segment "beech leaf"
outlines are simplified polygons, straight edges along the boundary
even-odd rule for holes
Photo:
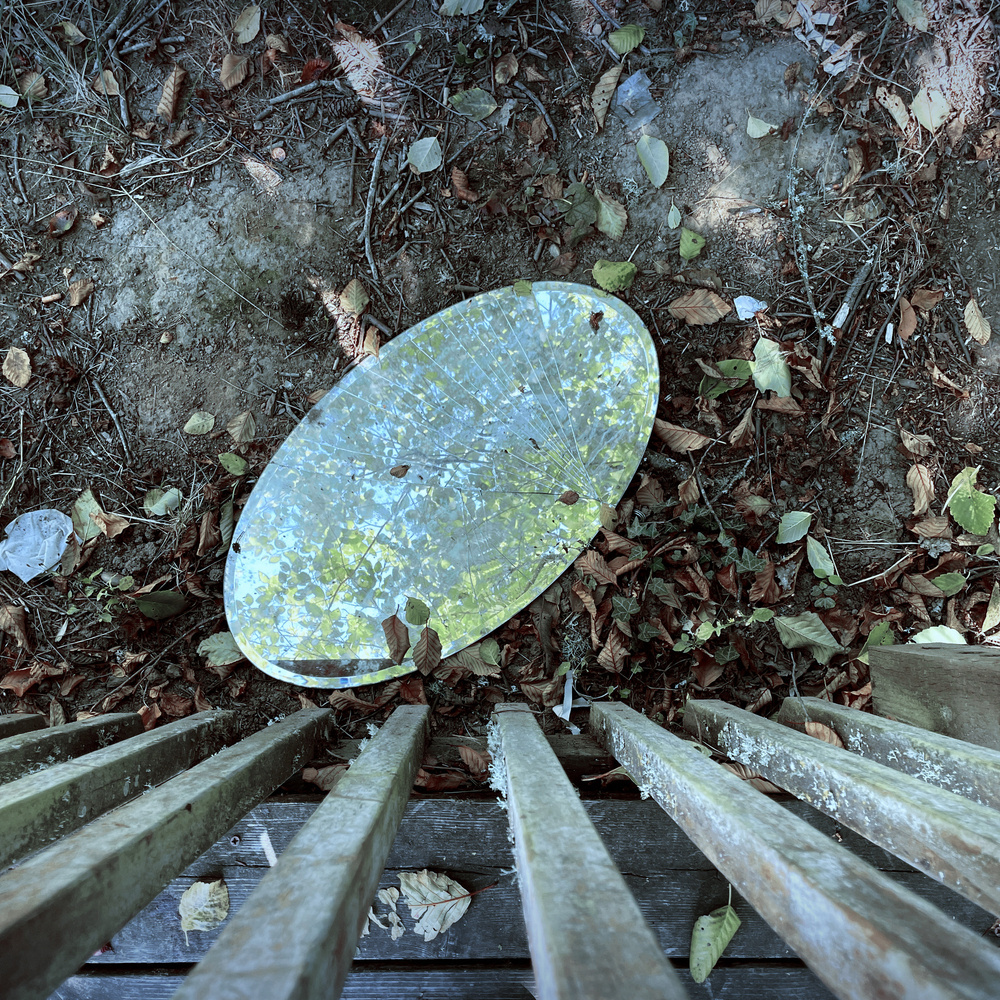
[[[813,514],[803,511],[790,511],[781,516],[776,539],[777,543],[782,544],[798,541],[806,535],[810,526]]]
[[[397,664],[401,663],[410,645],[409,634],[405,624],[395,614],[381,623],[387,642],[391,659]]]
[[[985,345],[989,341],[991,334],[991,326],[982,311],[975,297],[969,299],[964,311],[964,322],[972,338],[981,345]]]
[[[2,367],[3,375],[15,386],[19,388],[25,388],[29,383],[31,376],[31,365],[29,355],[21,348],[11,346],[8,351]]]
[[[425,676],[430,673],[441,663],[442,646],[438,633],[433,629],[425,625],[414,648],[413,659],[416,666]]]
[[[212,635],[202,640],[197,647],[198,654],[206,658],[206,665],[211,666],[224,666],[237,663],[244,659],[244,655],[231,632],[223,631]]]
[[[603,128],[610,103],[623,70],[623,64],[619,63],[613,66],[602,75],[594,89],[591,98],[591,104],[598,130],[599,131]]]
[[[233,31],[236,42],[243,45],[253,40],[260,30],[261,10],[259,5],[254,4],[246,7],[240,14],[233,25]]]
[[[360,316],[369,302],[370,298],[364,284],[359,279],[355,278],[349,282],[340,295],[340,304],[342,309],[351,316]]]
[[[593,277],[600,287],[609,292],[615,292],[630,288],[637,272],[636,266],[630,262],[614,262],[601,259],[596,262],[593,268]]]
[[[497,108],[497,104],[492,95],[480,88],[474,88],[458,92],[450,98],[450,102],[458,113],[469,118],[474,121],[481,121],[493,113]]]
[[[666,180],[669,170],[669,150],[665,142],[661,139],[643,134],[636,145],[636,151],[641,164],[654,187],[660,188]],[[680,223],[680,213],[673,204],[668,221],[669,228],[676,228]],[[676,224],[670,224],[675,212],[676,214]]]
[[[608,195],[603,194],[600,189],[595,187],[595,196],[598,202],[597,229],[616,241],[622,238],[627,222],[627,215],[624,205]]]
[[[173,122],[175,115],[180,93],[180,89],[187,74],[186,70],[176,63],[163,85],[159,102],[156,111],[168,123]]]
[[[756,387],[761,391],[773,391],[780,397],[787,397],[791,395],[791,371],[784,359],[778,343],[762,336],[754,347],[754,367],[753,376]]]
[[[215,416],[209,412],[203,411],[195,411],[188,419],[183,428],[184,433],[194,436],[200,436],[210,433],[214,427],[215,421]]]
[[[225,90],[231,90],[242,82],[247,77],[250,67],[250,61],[248,56],[234,53],[227,53],[223,58],[222,66],[220,74],[220,80]]]
[[[638,47],[642,42],[645,36],[645,29],[638,25],[626,25],[619,29],[612,32],[608,35],[608,41],[614,51],[620,56],[624,55]]]
[[[926,466],[916,463],[908,470],[906,477],[906,484],[911,490],[914,500],[913,515],[920,515],[928,511],[931,502],[935,496],[932,474]]]
[[[437,169],[443,161],[443,155],[438,137],[426,137],[413,143],[408,150],[407,161],[417,173],[425,173]]]
[[[740,918],[732,906],[726,905],[698,918],[695,923],[692,932],[689,960],[690,973],[693,980],[699,984],[705,982],[721,955],[732,939],[741,924]]]
[[[657,436],[666,443],[671,450],[681,453],[686,453],[698,450],[705,447],[712,442],[711,438],[697,432],[655,417],[654,422],[654,430]]]
[[[686,292],[670,303],[667,311],[676,319],[683,319],[688,326],[707,325],[716,322],[731,311],[731,306],[713,291],[703,288],[697,288]]]
[[[226,430],[236,444],[244,444],[252,441],[256,433],[256,421],[251,411],[243,411],[227,423]]]

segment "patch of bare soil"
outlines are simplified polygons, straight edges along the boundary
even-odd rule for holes
[[[0,321],[8,363],[0,393],[0,525],[36,508],[76,512],[85,538],[56,569],[26,583],[0,573],[0,712],[41,712],[55,722],[113,710],[141,710],[149,726],[211,706],[239,708],[256,725],[308,704],[309,696],[201,644],[226,632],[220,579],[235,520],[276,446],[351,363],[424,317],[480,290],[553,276],[591,283],[597,261],[632,261],[637,276],[620,292],[652,331],[662,366],[660,421],[639,476],[589,558],[496,634],[499,664],[490,676],[447,662],[432,673],[330,698],[350,730],[401,700],[433,703],[440,727],[477,731],[496,701],[524,697],[547,709],[562,703],[568,670],[579,696],[620,699],[660,721],[675,722],[688,695],[726,698],[758,712],[791,688],[863,706],[870,700],[864,645],[945,624],[970,642],[988,641],[1000,620],[996,520],[972,526],[947,501],[963,468],[979,468],[973,492],[990,499],[997,489],[997,248],[998,72],[992,6],[925,1],[916,27],[870,3],[778,2],[492,4],[467,16],[477,0],[344,9],[340,23],[312,0],[260,8],[187,2],[42,6],[15,1],[0,11]],[[667,143],[670,173],[657,188],[637,155],[642,135]],[[614,88],[641,72],[649,82],[602,115],[601,83],[622,62]],[[426,788],[452,787],[466,778],[448,766],[423,771]],[[409,166],[411,148],[435,138],[442,162]],[[462,114],[453,98],[477,89],[487,115]],[[356,314],[340,295],[355,278],[370,298]],[[638,46],[622,45],[621,25],[645,29]],[[764,303],[737,315],[738,295]]]

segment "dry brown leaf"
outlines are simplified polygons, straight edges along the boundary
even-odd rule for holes
[[[579,499],[579,495],[576,491],[570,490],[566,490],[557,499],[557,501],[567,505],[573,505],[577,503]]]
[[[792,397],[773,397],[770,399],[758,399],[755,405],[755,409],[778,412],[790,416],[805,416],[805,412],[797,401]]]
[[[519,67],[518,61],[513,53],[508,53],[498,59],[495,65],[494,72],[494,76],[495,80],[498,85],[504,85],[510,82],[517,74]]]
[[[421,634],[413,650],[413,661],[422,674],[426,675],[432,672],[441,662],[442,646],[438,633],[433,629],[426,625],[421,630]]]
[[[466,173],[457,167],[453,167],[451,174],[451,186],[454,196],[461,200],[468,202],[476,202],[479,198],[479,194],[470,187]]]
[[[362,700],[350,689],[334,690],[328,697],[328,702],[335,711],[344,710],[359,710],[368,714],[376,710],[378,706],[373,703]]]
[[[591,103],[598,131],[602,129],[609,109],[610,103],[623,70],[623,62],[613,66],[601,76],[591,96]]]
[[[568,251],[560,254],[552,260],[548,269],[550,273],[556,276],[563,277],[571,273],[576,267],[578,258],[576,253],[572,251]]]
[[[928,359],[925,365],[930,374],[930,378],[932,382],[936,387],[946,389],[956,393],[960,399],[968,399],[970,395],[968,391],[964,389],[943,373],[937,365]]]
[[[266,36],[265,45],[267,49],[274,49],[284,54],[290,54],[288,42],[282,34],[271,33]]]
[[[687,506],[696,503],[700,496],[700,489],[698,485],[696,477],[693,473],[692,475],[680,483],[678,487],[678,493],[679,501]]]
[[[876,99],[890,114],[901,131],[906,132],[911,121],[910,114],[901,98],[884,86],[876,88]]]
[[[13,637],[20,648],[31,651],[31,644],[27,629],[27,622],[25,609],[16,605],[5,604],[0,606],[0,631],[6,632]],[[40,676],[36,670],[33,675],[40,680]]]
[[[489,753],[461,744],[458,748],[460,757],[474,778],[482,781],[488,773],[492,758]]]
[[[666,443],[670,449],[680,453],[688,453],[705,447],[712,442],[712,439],[699,433],[661,419],[657,418],[654,421],[654,429],[657,436]]]
[[[917,323],[917,318],[916,311],[908,300],[904,297],[900,297],[900,320],[898,330],[898,335],[903,342],[907,342],[916,329]]]
[[[51,236],[56,237],[63,236],[71,230],[78,216],[78,209],[75,205],[71,205],[66,208],[58,211],[50,218],[48,225],[48,231]]]
[[[822,723],[814,721],[807,721],[804,725],[804,729],[805,733],[839,748],[845,748],[843,741],[835,731],[830,727]]]
[[[580,573],[586,576],[590,576],[599,583],[609,584],[617,582],[617,576],[607,563],[601,554],[593,550],[587,550],[578,557],[574,564]]]
[[[900,425],[899,429],[902,446],[911,454],[915,457],[924,457],[930,454],[936,447],[934,440],[929,435],[911,433]]]
[[[278,187],[282,182],[281,175],[269,165],[251,156],[245,156],[242,161],[247,170],[260,187],[264,194],[275,197]]]
[[[615,673],[621,673],[627,665],[629,660],[629,643],[627,638],[621,631],[616,622],[611,630],[606,643],[598,656],[597,661],[600,666]]]
[[[784,790],[763,777],[757,772],[752,770],[745,765],[735,762],[725,761],[721,763],[724,768],[748,783],[759,791],[769,794],[782,794]]]
[[[918,516],[924,513],[929,509],[930,503],[935,497],[935,493],[931,471],[926,466],[919,464],[914,464],[907,473],[906,478],[907,485],[911,490],[914,500],[913,515]]]
[[[728,442],[731,447],[738,448],[749,448],[753,446],[754,442],[754,429],[753,425],[754,407],[751,406],[731,433],[728,438]]]
[[[972,296],[964,309],[964,322],[972,338],[981,345],[985,345],[989,341],[991,334],[991,325],[982,312],[976,298]]]
[[[928,311],[934,308],[942,299],[944,295],[944,291],[919,288],[915,289],[911,297],[911,305],[916,308]]]
[[[34,71],[30,71],[22,75],[18,80],[18,86],[20,91],[23,96],[30,100],[41,99],[48,95],[47,84],[44,75]]]
[[[31,376],[31,366],[29,356],[23,349],[11,346],[8,351],[2,367],[3,374],[12,384],[19,388],[25,388],[29,383]]]
[[[92,88],[99,94],[107,96],[120,96],[120,90],[118,84],[112,71],[106,69],[97,75],[92,82]]]
[[[178,64],[175,64],[163,85],[160,99],[155,112],[163,117],[167,123],[173,122],[180,94],[180,89],[187,74],[186,70]]]
[[[248,56],[234,53],[227,53],[223,58],[222,66],[220,74],[220,82],[227,91],[232,89],[241,83],[247,77],[250,67],[250,60]]]
[[[307,61],[303,68],[300,79],[300,84],[305,84],[310,83],[321,78],[330,66],[330,61],[318,58],[314,58]]]
[[[732,307],[716,293],[704,288],[697,288],[683,294],[669,304],[668,311],[675,319],[683,319],[687,325],[707,325],[715,322],[730,312]]]
[[[396,615],[394,614],[387,619],[383,620],[381,624],[386,637],[391,659],[397,664],[401,663],[410,645],[409,633],[405,623]]]
[[[366,331],[362,346],[362,353],[370,355],[378,358],[380,349],[380,339],[379,332],[374,326],[369,326]]]
[[[370,297],[364,284],[359,278],[352,278],[340,294],[340,305],[344,312],[352,316],[360,316],[370,301]]]
[[[864,157],[859,145],[856,143],[847,149],[849,168],[841,184],[841,192],[845,192],[862,174],[864,161]]]
[[[227,424],[226,429],[236,444],[246,444],[253,440],[256,433],[256,422],[252,412],[248,410],[240,413]]]
[[[333,764],[319,769],[311,767],[304,768],[302,772],[302,779],[317,786],[322,790],[328,792],[332,790],[343,775],[347,772],[348,768],[346,764]]]
[[[90,519],[96,523],[104,535],[109,538],[115,538],[130,526],[130,522],[125,518],[116,514],[109,514],[101,510],[90,512]]]
[[[576,580],[572,585],[571,590],[580,602],[583,607],[593,619],[597,614],[597,607],[592,593],[582,580]]]
[[[762,570],[755,572],[755,579],[749,594],[749,600],[753,603],[773,604],[780,600],[781,590],[776,581],[776,565],[769,559],[767,564]]]
[[[76,307],[84,303],[94,289],[94,282],[92,278],[89,277],[76,280],[69,285],[67,292],[67,304],[71,307]]]
[[[936,515],[925,518],[914,524],[910,529],[916,536],[931,538],[945,538],[949,539],[953,537],[949,519],[947,515]]]
[[[245,44],[253,40],[260,30],[261,10],[259,5],[254,4],[245,7],[233,24],[233,31],[236,42],[240,44]]]

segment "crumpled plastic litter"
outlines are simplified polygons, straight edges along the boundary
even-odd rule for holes
[[[816,27],[830,27],[836,20],[836,15],[828,12],[812,12],[806,4],[799,0],[796,7],[797,13],[801,16],[803,24],[794,30],[794,36],[805,44],[814,43],[829,54],[827,60],[836,55],[842,47],[838,43],[824,36]],[[824,69],[830,75],[839,75],[851,65],[851,55],[849,50],[832,62],[824,63]]]
[[[746,295],[741,295],[734,298],[734,303],[737,313],[739,319],[744,320],[751,319],[757,312],[768,308],[768,303]]]
[[[625,80],[618,88],[613,99],[610,110],[625,123],[628,129],[637,129],[649,123],[661,110],[651,97],[649,90],[651,81],[643,71],[637,71]]]
[[[6,531],[7,538],[0,542],[0,570],[6,569],[15,574],[22,582],[27,583],[59,562],[74,531],[72,519],[61,511],[54,509],[43,509],[20,515],[8,524]]]
[[[563,719],[573,735],[581,734],[581,729],[570,721],[570,713],[573,708],[588,707],[590,703],[586,698],[573,698],[574,678],[574,672],[572,668],[568,670],[565,678],[563,700],[560,705],[556,705],[553,709],[554,714]]]

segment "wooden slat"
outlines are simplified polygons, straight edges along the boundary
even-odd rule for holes
[[[228,1000],[266,998],[270,1000],[317,1000],[339,996],[382,871],[422,757],[428,722],[428,706],[398,707],[290,844],[274,868],[264,878],[177,995],[177,1000]]]
[[[375,969],[354,967],[348,976],[340,1000],[511,1000],[531,1000],[535,995],[533,978],[530,969],[499,966],[408,968],[383,966]],[[798,966],[727,966],[723,964],[715,969],[704,984],[695,984],[683,967],[678,973],[692,1000],[831,1000],[832,996],[808,969]],[[74,976],[52,994],[50,1000],[171,1000],[184,981],[182,976],[174,974],[156,975],[151,973],[126,975],[112,974]]]
[[[823,723],[836,732],[849,750],[926,782],[964,796],[972,801],[994,809],[1000,809],[1000,751],[995,750],[839,705],[823,699],[810,698],[786,698],[773,719],[801,731],[808,720]]]
[[[8,865],[11,861],[72,832],[112,808],[139,795],[217,751],[236,738],[235,715],[230,712],[202,712],[171,724],[20,778],[0,786],[0,868]]]
[[[905,644],[893,646],[874,647],[870,652],[873,706],[878,714],[931,731],[1000,751],[1000,650],[985,647],[953,644]]]
[[[1000,913],[1000,813],[848,751],[720,701],[691,701],[687,703],[684,719],[685,728],[783,788],[995,914]]]
[[[86,826],[0,876],[0,982],[5,1000],[28,1000],[45,997],[159,892],[165,885],[214,842],[230,826],[313,755],[315,739],[324,734],[331,715],[328,709],[297,712],[210,758],[189,771]]]
[[[506,704],[495,708],[506,778],[507,804],[530,952],[539,996],[545,1000],[604,1000],[616,996],[647,1000],[683,998],[686,994],[582,806],[580,800],[526,705]]]
[[[42,716],[34,714],[13,714],[11,715],[0,715],[0,739],[45,728],[47,724]]]
[[[115,742],[144,732],[142,722],[138,713],[117,713],[44,730],[13,735],[0,740],[0,783],[15,780],[24,775],[96,750]]]
[[[875,997],[995,999],[1000,973],[1000,955],[980,939],[839,846],[828,842],[810,828],[685,742],[623,705],[598,702],[591,708],[591,729],[645,789],[672,816],[731,883],[784,938],[838,997],[865,1000]]]

